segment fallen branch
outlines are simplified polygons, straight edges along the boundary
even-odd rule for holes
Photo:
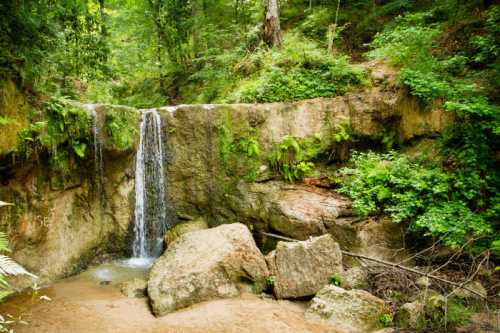
[[[341,250],[342,254],[348,256],[352,257],[366,260],[378,263],[383,265],[413,273],[417,275],[423,276],[431,279],[445,283],[452,286],[456,287],[456,289],[464,289],[486,301],[487,301],[487,296],[485,296],[480,293],[465,286],[469,282],[460,283],[454,282],[432,274],[423,272],[410,267],[404,266],[400,264],[387,261],[381,259],[375,258],[360,254]],[[283,240],[295,242],[299,241],[299,240],[271,233],[261,231],[260,233],[264,235]]]

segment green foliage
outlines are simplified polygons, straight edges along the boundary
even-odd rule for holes
[[[8,282],[6,278],[7,276],[26,275],[35,278],[37,277],[27,271],[21,266],[14,261],[9,257],[4,254],[11,251],[8,246],[8,240],[6,234],[0,231],[0,301],[7,296],[13,292],[10,287]],[[2,327],[2,323],[0,323],[0,330]]]
[[[245,68],[245,74],[250,78],[242,80],[238,88],[229,99],[244,102],[266,102],[291,101],[319,97],[331,97],[343,94],[351,88],[364,83],[364,74],[361,70],[351,66],[345,56],[333,57],[327,53],[325,49],[320,49],[314,42],[296,34],[286,34],[284,40],[283,48],[269,50],[263,49],[257,51],[244,59],[245,63],[239,63],[240,68]]]
[[[374,202],[383,203],[397,221],[409,221],[414,229],[420,229],[433,236],[444,236],[449,245],[461,245],[468,236],[488,236],[494,233],[498,234],[498,224],[494,223],[500,215],[499,196],[500,174],[494,157],[499,148],[500,136],[500,108],[497,103],[498,79],[500,75],[498,60],[499,41],[498,36],[498,23],[500,19],[500,5],[491,6],[476,24],[484,27],[480,30],[469,28],[467,20],[471,20],[469,4],[465,4],[454,7],[447,2],[440,6],[436,6],[427,11],[403,16],[397,19],[375,38],[371,45],[373,49],[368,55],[378,58],[385,58],[402,67],[399,80],[410,88],[410,93],[416,96],[427,106],[437,100],[443,102],[445,110],[453,113],[456,120],[443,135],[440,153],[446,169],[441,168],[436,179],[441,179],[439,186],[448,189],[438,195],[436,202],[428,201],[420,190],[394,188],[393,178],[387,178],[382,183],[393,191],[402,192],[397,196],[402,200],[395,200],[394,192],[386,199],[383,193],[377,193],[384,200],[374,199],[379,188],[373,188],[373,192],[365,193],[367,197],[358,201],[359,209],[362,214],[374,210]],[[450,17],[459,17],[464,21],[462,48],[448,53],[438,49],[444,46],[438,44],[456,22],[452,22]],[[423,166],[411,168],[419,171],[417,176],[436,172],[436,168]],[[398,164],[398,160],[391,157],[387,163],[391,165]],[[382,165],[381,160],[376,162],[376,166]],[[376,161],[372,155],[368,160]],[[390,176],[394,177],[391,166]],[[402,205],[407,200],[408,206]]]
[[[344,141],[348,141],[351,137],[350,133],[349,132],[349,125],[347,124],[342,124],[338,126],[338,129],[335,134],[334,132],[333,138],[336,143],[340,143]]]
[[[288,135],[282,138],[281,142],[274,147],[268,158],[272,169],[281,174],[286,181],[293,182],[302,179],[313,174],[315,165],[313,161],[322,155],[326,153],[329,146],[327,142],[317,135],[312,138],[308,138],[300,140]]]
[[[0,80],[13,79],[21,87],[31,90],[58,95],[62,94],[76,96],[78,80],[97,77],[107,73],[106,64],[109,52],[107,45],[107,37],[104,24],[104,10],[99,5],[105,1],[86,1],[80,0],[60,2],[55,5],[52,1],[44,0],[40,1],[29,0],[19,2],[5,1],[0,4],[0,75]]]
[[[238,169],[242,166],[245,172],[244,179],[250,182],[255,181],[258,175],[258,169],[261,163],[261,150],[256,135],[255,130],[252,128],[245,129],[234,133],[228,124],[218,126],[219,153],[223,166],[230,172],[234,172],[235,169]]]
[[[63,177],[69,176],[73,167],[72,159],[75,157],[82,161],[86,156],[87,148],[91,140],[90,117],[87,111],[69,104],[66,100],[59,98],[54,98],[45,103],[43,116],[43,121],[33,122],[30,126],[19,133],[17,153],[23,157],[28,158],[40,151],[46,151],[50,158],[51,169],[58,172]]]
[[[274,287],[275,283],[275,276],[268,276],[265,281],[266,283],[267,288],[273,289],[272,288]]]
[[[393,322],[393,316],[390,314],[383,314],[379,319],[379,320],[383,327],[388,327],[392,326]]]
[[[461,300],[455,297],[451,297],[441,309],[434,309],[434,311],[426,311],[425,316],[425,322],[423,324],[422,330],[426,329],[429,330],[438,330],[446,327],[449,329],[453,329],[467,324],[475,311],[472,307],[468,306]]]
[[[352,159],[353,167],[341,170],[346,180],[339,191],[353,198],[353,208],[358,215],[365,216],[383,211],[390,215],[395,223],[405,222],[409,224],[410,231],[442,239],[445,244],[454,247],[464,244],[472,236],[492,236],[495,227],[494,220],[486,214],[487,210],[482,213],[476,211],[482,204],[478,201],[481,193],[472,192],[477,186],[474,179],[460,179],[458,174],[449,173],[436,166],[419,163],[397,153],[378,154],[370,152],[355,154]]]
[[[137,131],[137,114],[134,109],[122,108],[111,108],[106,114],[105,126],[108,138],[106,143],[111,145],[115,149],[122,151],[128,150],[134,147]]]
[[[337,274],[334,275],[329,278],[329,283],[332,285],[336,286],[341,287],[342,285],[343,280],[341,276]]]
[[[2,116],[0,116],[0,126],[5,126],[11,124],[13,120],[8,117]]]

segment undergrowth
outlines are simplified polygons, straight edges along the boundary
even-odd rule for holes
[[[489,249],[497,256],[500,237],[498,221],[500,214],[500,173],[495,155],[500,149],[500,108],[490,86],[498,85],[478,78],[488,73],[496,82],[500,76],[498,63],[499,49],[498,28],[500,21],[500,6],[492,6],[486,13],[482,29],[469,36],[462,48],[448,52],[437,52],[442,36],[452,28],[448,20],[450,13],[438,7],[426,12],[408,14],[397,19],[381,33],[376,35],[369,56],[388,60],[401,68],[399,79],[430,113],[435,105],[440,105],[447,111],[453,113],[455,121],[448,128],[441,139],[439,161],[416,162],[395,153],[381,154],[369,153],[355,155],[352,160],[354,168],[343,170],[347,180],[340,190],[354,199],[355,210],[362,215],[383,211],[391,215],[395,222],[407,222],[413,232],[442,239],[448,245],[456,247],[478,237],[476,242],[469,242],[475,250]]]

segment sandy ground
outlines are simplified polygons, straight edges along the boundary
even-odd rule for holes
[[[151,333],[231,332],[240,333],[253,332],[291,332],[295,333],[308,332],[317,332],[340,333],[333,328],[322,323],[306,321],[304,317],[304,305],[287,301],[276,301],[268,299],[262,299],[255,295],[245,294],[238,298],[211,301],[198,304],[157,319],[152,315],[146,298],[127,298],[120,293],[116,283],[105,285],[83,274],[74,278],[63,280],[45,289],[40,290],[38,294],[25,294],[14,297],[0,305],[0,313],[19,316],[29,324],[18,324],[14,326],[15,332],[20,333],[30,332],[43,333],[107,333],[111,332],[136,333],[140,332]],[[51,301],[40,299],[41,295],[47,295]]]

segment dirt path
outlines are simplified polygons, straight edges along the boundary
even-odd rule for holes
[[[127,298],[120,293],[116,285],[103,285],[96,281],[83,276],[61,281],[46,289],[40,291],[39,295],[24,295],[15,297],[0,305],[0,314],[22,315],[22,319],[28,322],[28,325],[18,324],[14,327],[16,333],[109,333],[113,332],[128,333],[153,333],[232,332],[236,333],[257,332],[291,332],[295,333],[306,332],[316,333],[325,332],[337,333],[337,330],[319,323],[306,321],[303,314],[304,310],[303,305],[286,301],[278,301],[263,299],[251,294],[246,294],[238,298],[205,302],[157,319],[151,314],[146,298]],[[47,295],[52,301],[40,300],[40,295]]]

